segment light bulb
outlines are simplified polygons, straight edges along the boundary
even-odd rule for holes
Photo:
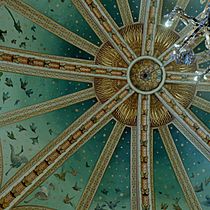
[[[171,27],[173,22],[169,20],[168,19],[165,23],[166,28],[167,27]]]

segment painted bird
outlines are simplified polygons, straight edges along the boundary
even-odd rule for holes
[[[70,197],[69,194],[67,194],[63,200],[63,202],[66,204],[70,204],[73,208],[73,204],[72,201],[75,197],[76,196]]]
[[[4,104],[6,100],[7,101],[10,97],[9,92],[3,92],[3,97],[2,98]]]
[[[71,188],[76,191],[80,191],[82,188],[78,186],[77,181],[74,186]]]
[[[58,178],[58,179],[62,181],[66,181],[66,177],[67,171],[64,171],[63,167],[60,173],[57,173],[53,175]]]
[[[13,87],[13,83],[11,79],[10,78],[6,78],[5,81],[5,85],[7,85],[9,87]]]
[[[29,126],[32,132],[36,133],[37,127],[36,128],[35,123],[31,123],[30,126]]]
[[[1,39],[4,43],[5,41],[5,37],[3,37],[7,34],[7,30],[3,31],[0,29],[0,41]]]
[[[21,25],[19,19],[17,22],[15,19],[13,15],[9,9],[5,6],[6,9],[10,15],[13,20],[15,29],[20,33],[22,33],[23,32],[21,28]]]
[[[19,130],[19,132],[26,131],[26,127],[25,129],[22,125],[16,125],[16,128],[20,129]]]
[[[35,136],[37,137],[32,137],[30,138],[32,141],[33,146],[34,145],[39,143],[38,138],[39,140],[39,136]]]
[[[34,93],[32,89],[29,89],[25,91],[26,95],[30,98],[33,93]]]
[[[24,81],[20,78],[21,85],[21,89],[26,90],[26,85],[27,87],[28,83],[26,80]]]
[[[16,138],[12,130],[10,133],[8,130],[7,133],[8,138],[10,138],[12,140],[16,140]]]

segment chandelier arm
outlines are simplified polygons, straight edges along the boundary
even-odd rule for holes
[[[182,9],[183,10],[185,10],[187,7],[190,1],[191,0],[178,0],[175,7],[178,7]],[[175,30],[180,20],[180,18],[176,18],[173,22],[172,26],[170,28],[171,30]]]
[[[205,74],[205,71],[204,73],[200,73],[184,72],[171,72],[167,71],[166,74],[166,83],[177,84],[190,84],[200,86],[198,85],[203,85],[210,86],[210,73]]]
[[[158,59],[162,61],[166,61],[170,59],[170,52],[172,52],[172,49],[173,51],[175,45],[179,45],[186,37],[186,35],[190,36],[194,30],[193,26],[194,25],[190,24],[188,25],[178,33],[179,37],[176,42],[172,45],[159,56]],[[193,43],[191,47],[192,49],[199,45],[204,39],[205,38],[200,38],[196,39]],[[202,12],[195,18],[198,19],[202,16]]]

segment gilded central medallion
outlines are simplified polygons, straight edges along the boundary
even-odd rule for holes
[[[151,123],[151,127],[158,127],[170,123],[173,118],[169,112],[156,97],[154,93],[158,91],[163,85],[170,92],[183,107],[188,107],[192,101],[196,89],[195,85],[175,84],[167,84],[165,81],[165,75],[167,71],[175,71],[180,72],[184,71],[193,73],[196,68],[196,63],[188,66],[184,65],[179,65],[174,62],[172,62],[164,68],[162,64],[163,61],[159,61],[157,58],[179,39],[179,35],[173,31],[160,25],[157,28],[155,39],[155,48],[153,57],[147,56],[141,56],[143,25],[139,24],[134,24],[120,29],[119,32],[132,49],[136,54],[138,58],[132,62],[129,66],[112,46],[108,41],[102,45],[96,57],[95,62],[98,65],[128,68],[127,80],[116,80],[105,78],[95,78],[94,82],[94,86],[97,98],[102,103],[104,103],[120,90],[124,85],[129,84],[131,88],[135,90],[135,93],[127,100],[122,104],[113,112],[113,116],[119,121],[127,125],[132,126],[136,125],[137,114],[138,94],[151,94],[151,111],[150,109]]]
[[[132,89],[138,93],[143,94],[152,94],[159,90],[164,84],[166,76],[164,67],[163,67],[162,63],[155,58],[148,56],[143,56],[138,58],[132,62],[128,69],[127,78],[128,82]]]

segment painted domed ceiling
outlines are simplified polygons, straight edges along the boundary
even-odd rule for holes
[[[169,57],[175,44],[179,44],[192,29],[191,25],[187,26],[176,20],[170,28],[164,27],[165,17],[176,5],[181,7],[191,16],[198,16],[204,9],[207,1],[191,0],[24,0],[0,0],[0,187],[0,209],[27,210],[64,210],[68,209],[87,210],[160,210],[191,210],[210,209],[210,75],[205,81],[197,82],[193,80],[196,71],[207,68],[210,63],[209,54],[205,47],[205,39],[199,39],[192,45],[197,57],[195,63],[188,65],[179,65]]]

